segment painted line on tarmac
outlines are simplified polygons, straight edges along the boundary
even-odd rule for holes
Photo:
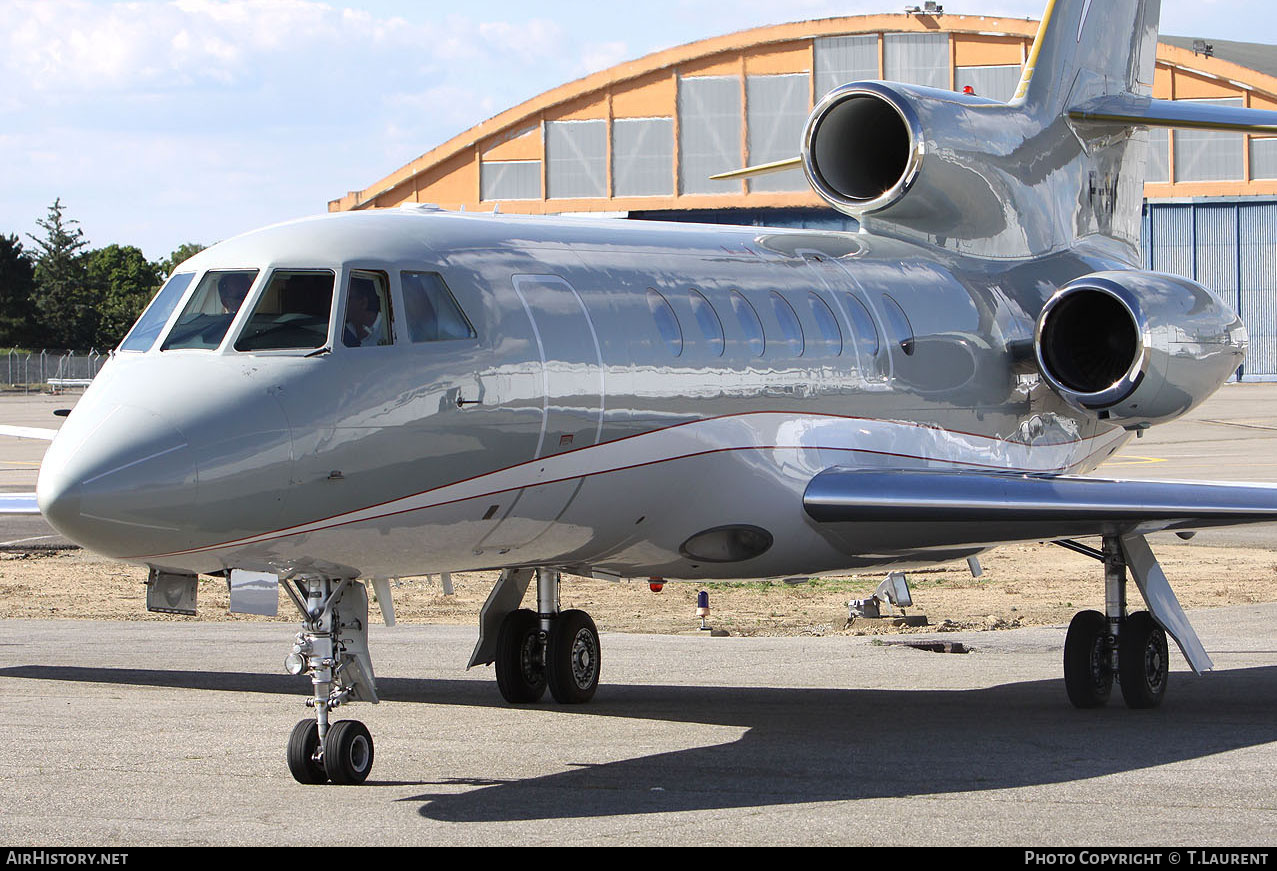
[[[4,542],[0,542],[0,547],[11,547],[26,543],[59,537],[55,534],[50,535],[46,535],[26,538]]]

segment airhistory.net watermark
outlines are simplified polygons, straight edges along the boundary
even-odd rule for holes
[[[95,866],[126,865],[129,853],[118,852],[59,851],[32,850],[6,850],[6,865],[51,866],[79,865]]]

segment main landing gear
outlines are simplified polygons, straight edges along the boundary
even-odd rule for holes
[[[1149,611],[1126,612],[1127,561],[1122,539],[1116,536],[1104,536],[1101,551],[1070,541],[1055,542],[1062,546],[1101,560],[1105,568],[1106,614],[1091,610],[1079,612],[1072,620],[1066,636],[1063,661],[1066,692],[1071,703],[1078,708],[1095,708],[1107,704],[1115,677],[1127,706],[1138,709],[1155,707],[1161,703],[1167,688],[1169,656],[1166,632]]]
[[[504,699],[514,705],[539,701],[547,688],[556,702],[563,704],[588,703],[597,689],[600,672],[600,643],[596,627],[589,615],[579,610],[560,611],[559,600],[560,573],[553,569],[537,569],[537,611],[509,606],[520,602],[531,577],[531,570],[507,570],[490,596],[481,619],[483,634],[496,627],[495,644],[482,636],[470,664],[494,662],[499,689]],[[493,626],[503,602],[507,608],[498,626]]]
[[[287,744],[287,762],[295,780],[305,784],[358,784],[366,781],[374,760],[374,745],[367,727],[355,720],[330,722],[329,712],[349,701],[377,702],[375,679],[367,647],[368,596],[363,584],[350,580],[313,579],[284,582],[285,589],[302,616],[302,628],[284,665],[290,674],[310,673],[314,692],[306,703],[315,710],[315,719],[303,719],[293,729]]]

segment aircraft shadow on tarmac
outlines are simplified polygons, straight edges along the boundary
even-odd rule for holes
[[[1117,698],[1102,710],[1078,711],[1068,706],[1060,680],[1030,681],[977,690],[869,690],[606,685],[590,705],[552,708],[573,715],[630,718],[744,727],[749,731],[732,743],[647,755],[524,780],[503,781],[447,780],[444,786],[480,786],[463,793],[423,794],[400,800],[422,802],[421,815],[437,821],[478,822],[573,818],[966,792],[1071,782],[1209,756],[1277,741],[1277,666],[1221,671],[1203,679],[1176,672],[1166,704],[1154,711],[1128,711]],[[1,677],[297,695],[296,679],[255,674],[42,666],[0,668]],[[490,682],[389,678],[378,681],[383,700],[504,708]]]

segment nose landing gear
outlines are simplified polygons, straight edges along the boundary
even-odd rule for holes
[[[346,720],[330,723],[328,712],[349,701],[377,702],[375,678],[367,648],[367,593],[362,584],[348,580],[336,581],[327,578],[287,581],[283,586],[302,616],[302,628],[284,665],[290,674],[310,673],[314,694],[305,703],[316,710],[315,718],[300,721],[293,729],[287,744],[287,764],[296,781],[305,784],[359,784],[366,780],[373,764],[374,746],[369,730],[358,720]]]

